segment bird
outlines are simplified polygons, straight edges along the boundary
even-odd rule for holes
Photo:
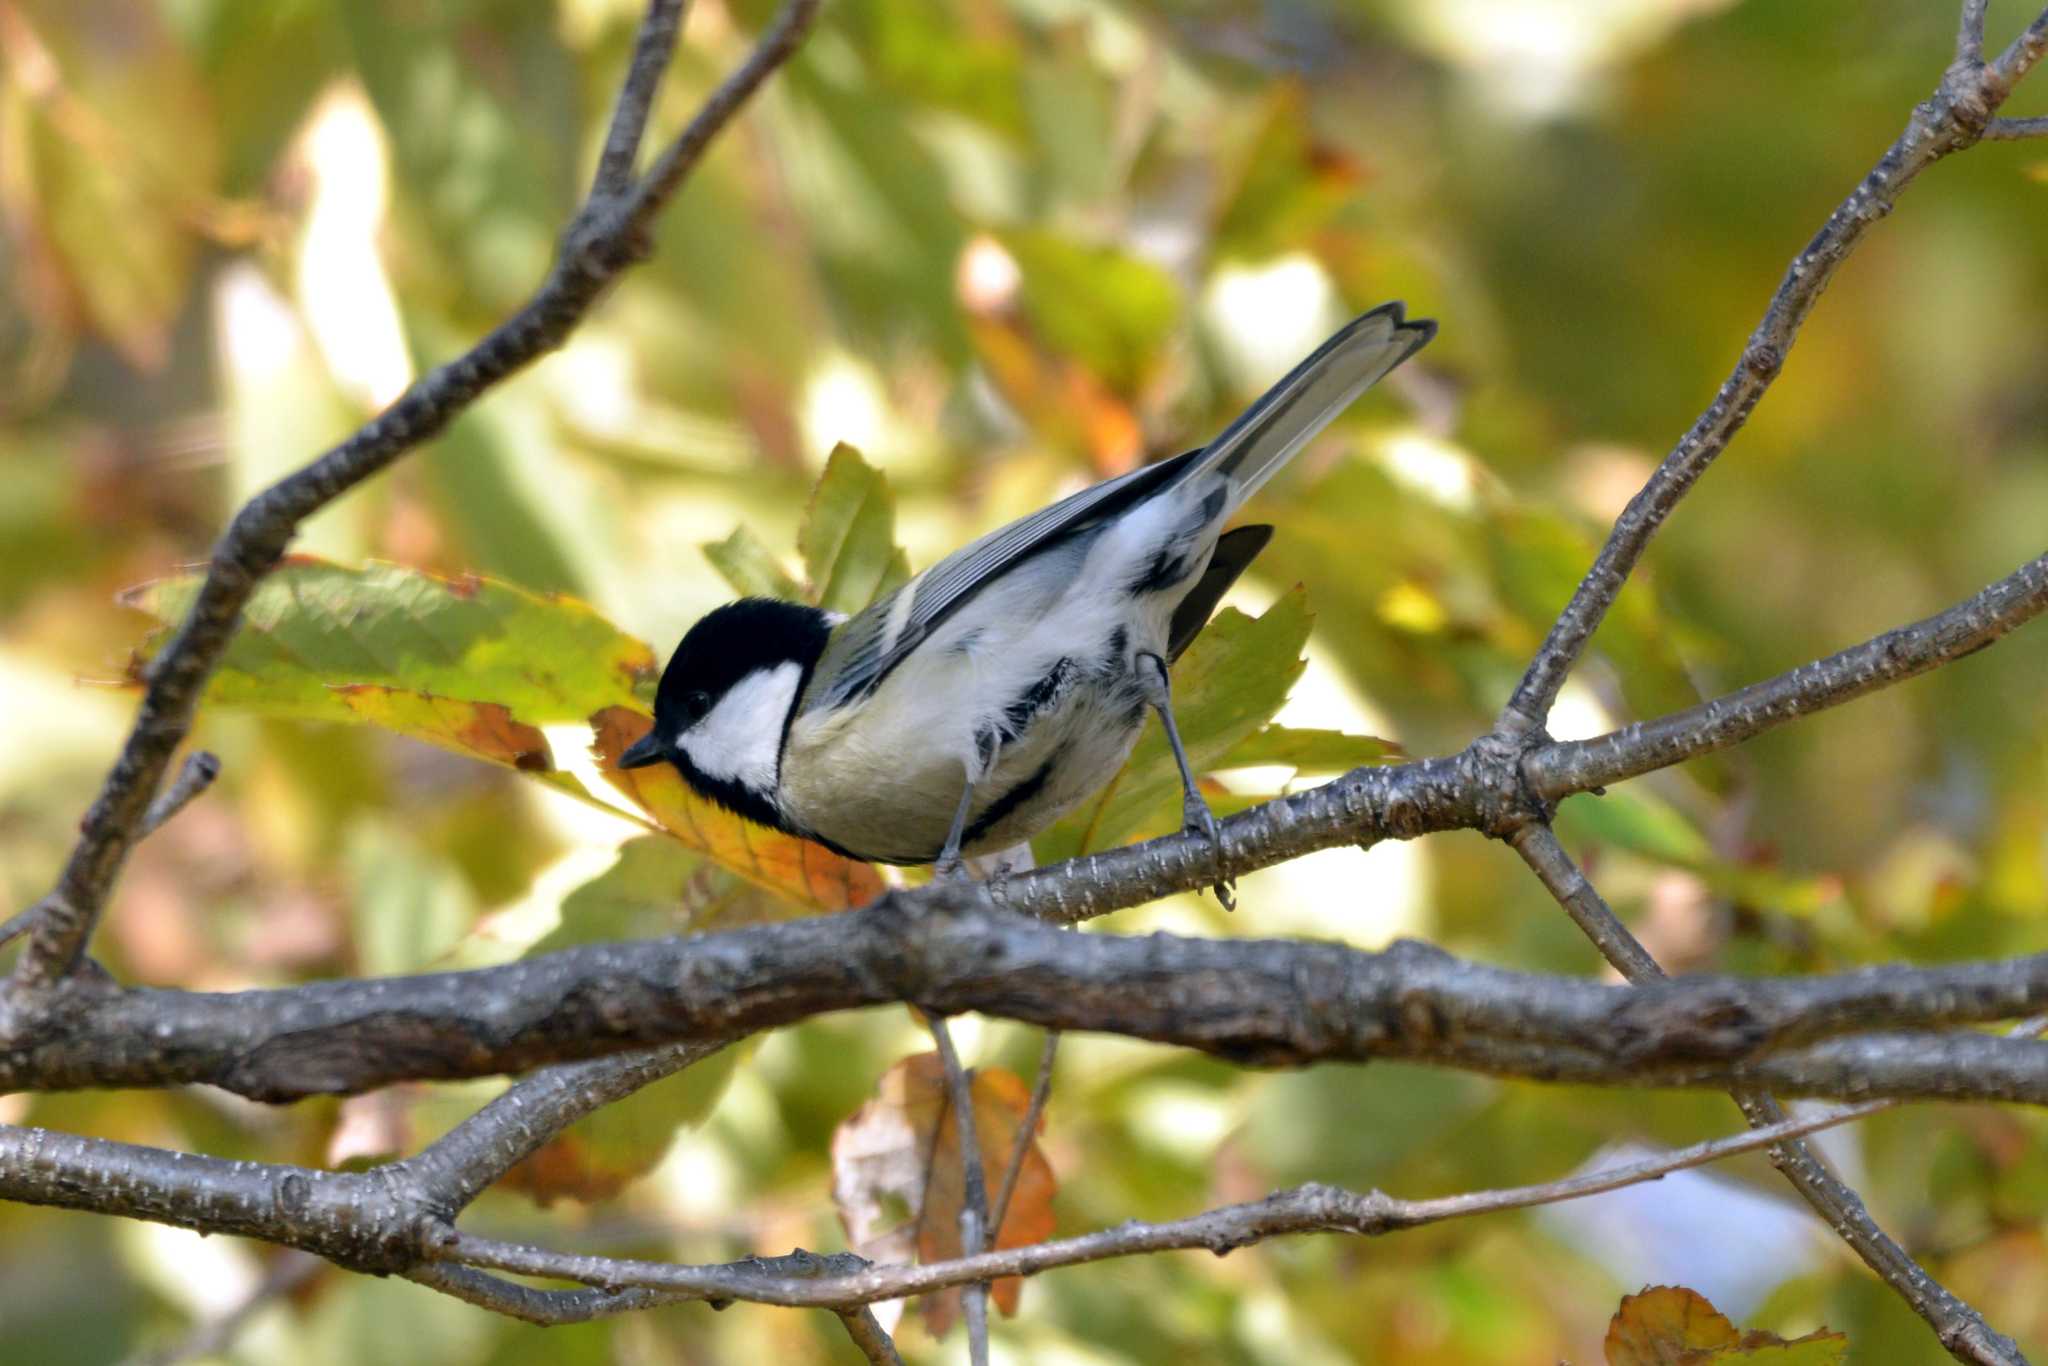
[[[1433,320],[1407,320],[1398,301],[1357,316],[1306,357],[1206,445],[1101,482],[979,538],[849,617],[801,603],[752,596],[714,609],[690,627],[667,662],[657,689],[652,728],[619,756],[622,770],[669,762],[698,795],[743,817],[866,862],[935,866],[936,877],[961,876],[965,858],[987,859],[1024,844],[1115,776],[1153,712],[1161,721],[1183,785],[1183,826],[1222,852],[1217,823],[1198,787],[1173,715],[1169,669],[1201,631],[1225,592],[1272,538],[1271,525],[1226,526],[1233,513],[1337,415],[1435,336]],[[1230,884],[1219,875],[1217,896],[1232,905]]]

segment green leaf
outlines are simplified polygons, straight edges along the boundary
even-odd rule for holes
[[[1174,279],[1156,265],[1113,248],[1085,245],[1045,231],[1004,232],[1001,240],[1021,269],[1023,307],[1044,343],[1055,352],[1074,357],[1119,393],[1131,395],[1141,388],[1180,322],[1181,297]]]
[[[760,890],[672,837],[648,834],[622,843],[615,863],[605,872],[571,892],[560,903],[560,924],[531,947],[532,955],[581,945],[703,932],[715,926],[758,923],[783,916],[785,903],[771,902]]]
[[[596,1111],[568,1127],[509,1171],[501,1184],[524,1193],[544,1206],[563,1196],[588,1203],[606,1199],[659,1165],[679,1131],[703,1121],[716,1105],[740,1061],[752,1052],[751,1042],[723,1050]]]
[[[581,723],[612,785],[644,811],[646,821],[754,885],[804,908],[832,910],[871,900],[882,888],[873,869],[786,834],[757,826],[690,793],[670,766],[618,772],[617,757],[650,726],[639,691],[656,677],[652,652],[581,603],[471,576],[450,580],[385,564],[353,570],[319,561],[296,560],[282,566],[257,590],[240,631],[207,692],[209,702],[287,719],[368,723],[471,757],[511,767],[585,800],[598,801],[573,775],[555,770],[543,724]],[[180,619],[197,589],[197,577],[185,576],[144,585],[125,600],[167,623]],[[775,912],[767,901],[718,883],[717,912],[729,923]],[[136,677],[159,637],[136,660]]]
[[[1173,669],[1172,684],[1175,718],[1191,763],[1198,774],[1219,767],[1219,761],[1246,742],[1279,709],[1304,666],[1301,654],[1313,624],[1304,593],[1298,588],[1279,599],[1263,616],[1254,619],[1228,607],[1219,612]],[[1124,843],[1142,834],[1163,833],[1179,824],[1181,781],[1162,728],[1150,721],[1126,765],[1100,795],[1069,815],[1034,842],[1039,864]]]
[[[434,966],[469,931],[477,910],[467,882],[450,862],[436,857],[393,828],[379,824],[362,824],[353,828],[344,858],[353,886],[349,905],[358,970],[371,977],[420,972]]]
[[[741,596],[759,596],[791,601],[803,601],[802,588],[786,572],[775,555],[746,526],[737,526],[724,541],[705,544],[702,548],[707,559],[723,579]]]
[[[909,577],[907,559],[894,540],[894,500],[883,475],[865,462],[856,449],[842,442],[833,449],[825,470],[813,492],[797,541],[816,604],[831,611],[855,613]]]
[[[1270,724],[1240,742],[1212,766],[1215,770],[1283,764],[1303,773],[1339,773],[1365,765],[1402,758],[1404,751],[1397,743],[1376,737],[1323,729],[1293,728]]]
[[[640,689],[657,675],[653,653],[582,603],[474,576],[451,579],[381,562],[353,568],[295,557],[261,583],[244,613],[245,622],[209,686],[206,701],[281,718],[346,722],[380,719],[352,703],[342,685],[370,685],[438,698],[499,704],[528,726],[582,720],[609,706],[639,706]],[[122,600],[169,627],[182,620],[199,588],[198,574],[156,580],[124,594]],[[136,674],[165,638],[160,632],[145,643],[136,662]]]

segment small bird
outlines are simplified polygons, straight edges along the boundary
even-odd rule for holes
[[[939,876],[958,875],[963,856],[987,856],[1024,843],[1107,782],[1127,759],[1150,709],[1158,714],[1181,774],[1185,827],[1216,842],[1216,825],[1187,759],[1170,704],[1169,667],[1198,635],[1226,590],[1270,540],[1271,526],[1223,527],[1234,512],[1333,418],[1435,335],[1433,321],[1407,321],[1397,301],[1359,316],[1313,352],[1206,446],[1098,484],[979,538],[850,618],[804,604],[752,597],[715,609],[687,631],[659,682],[653,728],[620,756],[621,769],[671,762],[694,791],[742,816],[862,860],[909,865],[936,863]]]

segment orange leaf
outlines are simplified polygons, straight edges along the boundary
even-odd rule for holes
[[[373,684],[352,684],[333,687],[347,706],[366,721],[464,755],[502,764],[530,773],[546,773],[552,769],[547,742],[539,729],[515,719],[510,709],[498,703],[467,701]]]
[[[899,1061],[878,1082],[877,1096],[836,1129],[833,1142],[834,1198],[853,1249],[877,1261],[933,1263],[961,1256],[959,1216],[965,1204],[964,1154],[938,1055],[928,1052]],[[976,1069],[972,1082],[976,1138],[990,1200],[995,1199],[1028,1105],[1030,1089],[1015,1074],[1000,1068]],[[1028,1148],[1011,1203],[993,1245],[1003,1249],[1042,1241],[1053,1232],[1056,1179],[1035,1139]],[[923,1298],[927,1324],[934,1336],[944,1336],[958,1312],[959,1290],[950,1288]],[[1022,1278],[1010,1277],[993,1284],[994,1301],[1005,1314],[1017,1312]]]
[[[1686,1287],[1651,1287],[1623,1299],[1610,1324],[1605,1343],[1607,1366],[1692,1366],[1704,1353],[1736,1345],[1740,1338],[1733,1324],[1704,1297]]]
[[[774,892],[830,911],[863,904],[880,895],[884,886],[873,866],[841,857],[815,843],[759,826],[694,794],[670,764],[620,771],[616,762],[625,749],[651,728],[651,718],[626,708],[611,707],[592,715],[593,750],[610,782],[683,843],[704,852],[730,870]]]

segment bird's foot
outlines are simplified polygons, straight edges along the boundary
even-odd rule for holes
[[[1219,827],[1214,815],[1198,791],[1188,791],[1184,797],[1184,833],[1201,837],[1208,842],[1220,868],[1223,853]],[[1211,888],[1226,912],[1235,908],[1235,880],[1225,876],[1220,876]]]

